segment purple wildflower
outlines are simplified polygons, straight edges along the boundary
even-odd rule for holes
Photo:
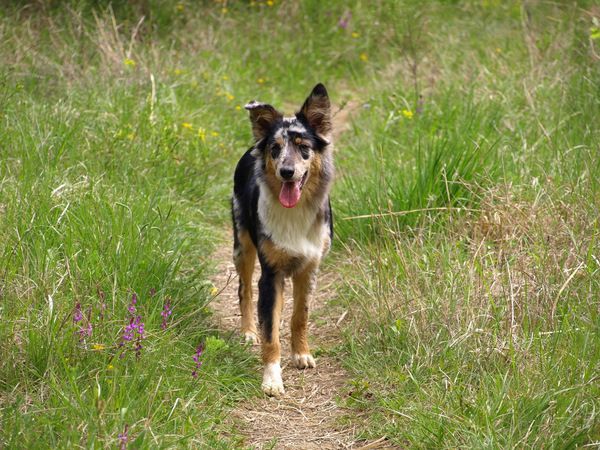
[[[128,311],[131,313],[129,314],[134,314],[136,313],[137,295],[134,293],[132,296],[131,302],[128,308]]]
[[[92,337],[93,327],[91,321],[91,308],[88,308],[87,313],[87,317],[85,322],[81,322],[84,320],[84,316],[82,312],[81,305],[79,302],[77,302],[74,309],[73,318],[73,323],[79,328],[74,332],[79,335],[79,343],[84,342],[86,337]]]
[[[118,433],[118,438],[120,442],[120,450],[125,450],[127,446],[128,440],[128,425],[125,425],[125,427],[123,433]]]
[[[347,28],[350,20],[351,20],[352,16],[352,15],[351,11],[347,11],[343,13],[338,22],[338,27],[345,29]]]
[[[201,367],[203,362],[199,359],[202,355],[203,351],[203,344],[200,344],[196,349],[195,356],[194,354],[193,359],[195,363],[195,368],[192,372],[192,376],[193,378],[197,378],[198,374],[197,372],[200,368]]]
[[[162,321],[161,325],[161,329],[165,330],[167,327],[167,321],[169,317],[170,317],[172,313],[172,309],[170,301],[168,298],[163,308],[163,311],[161,311]]]
[[[119,347],[123,347],[127,345],[128,342],[134,342],[133,349],[135,351],[136,357],[140,356],[142,348],[142,340],[145,339],[145,326],[140,315],[135,315],[136,311],[137,296],[134,292],[132,296],[131,302],[128,308],[130,316],[128,325],[124,328]],[[118,356],[123,359],[125,350]]]
[[[119,346],[121,347],[125,346],[127,342],[135,341],[133,348],[138,358],[140,354],[143,347],[141,342],[145,337],[145,326],[142,320],[140,315],[130,318],[129,324],[124,329],[122,337],[122,341]],[[120,356],[123,357],[123,352]]]
[[[91,322],[88,320],[87,326],[83,327],[83,325],[77,332],[80,337],[80,342],[84,341],[86,336],[89,337],[93,336],[92,335],[93,329]]]
[[[75,306],[75,308],[73,316],[73,323],[75,324],[81,321],[83,317],[83,315],[81,311],[81,306],[79,302],[77,302]]]

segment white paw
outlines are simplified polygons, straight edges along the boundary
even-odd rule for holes
[[[281,369],[279,363],[270,363],[265,366],[263,376],[263,380],[261,388],[267,395],[272,396],[278,397],[284,393],[284,389],[282,380],[281,375]]]
[[[256,345],[260,344],[260,339],[255,331],[247,331],[243,333],[244,337],[244,341],[251,344],[252,345]]]
[[[311,354],[293,354],[292,359],[293,364],[299,369],[313,368],[317,367],[315,361]]]

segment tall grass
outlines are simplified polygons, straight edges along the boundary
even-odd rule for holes
[[[207,105],[184,106],[187,93],[177,83],[139,75],[139,63],[123,54],[118,69],[102,66],[113,49],[89,38],[111,34],[118,49],[122,34],[107,26],[113,16],[99,12],[94,22],[80,11],[54,11],[48,16],[32,16],[22,20],[42,25],[35,31],[9,27],[10,16],[2,23],[22,49],[22,33],[38,33],[42,37],[33,51],[12,57],[34,56],[31,61],[14,61],[13,71],[4,69],[0,95],[3,100],[0,132],[2,144],[0,214],[2,293],[0,336],[0,403],[2,419],[0,443],[7,447],[115,446],[130,443],[143,447],[193,445],[229,449],[240,438],[224,422],[228,406],[255,393],[256,381],[248,377],[256,362],[234,339],[216,336],[207,319],[212,287],[207,279],[211,265],[209,258],[216,232],[222,200],[216,201],[217,190],[211,190],[212,152],[228,129],[217,128]],[[126,327],[143,322],[143,339],[126,340]],[[70,49],[78,47],[74,32],[83,32],[78,57],[96,54],[85,61],[71,61]],[[198,377],[193,378],[195,348],[204,345]],[[129,311],[133,295],[138,296],[134,312]],[[161,313],[172,312],[164,326]],[[44,36],[44,30],[56,34],[53,39]]]
[[[338,301],[349,309],[349,330],[340,351],[351,375],[349,404],[356,409],[364,435],[385,436],[397,445],[423,447],[567,447],[598,442],[598,220],[598,98],[597,43],[590,31],[597,13],[592,3],[512,2],[309,2],[100,2],[8,4],[0,12],[0,297],[0,445],[7,447],[175,446],[228,448],[244,445],[235,424],[227,417],[229,407],[258,391],[256,363],[234,339],[209,328],[211,251],[227,217],[232,167],[252,141],[243,105],[251,99],[266,100],[291,113],[318,80],[327,84],[337,109],[345,104],[352,108],[348,130],[336,141],[339,175],[333,194],[338,244],[333,258],[345,274]],[[145,327],[141,350],[122,337],[139,316]],[[199,343],[205,343],[197,378],[192,377]],[[163,328],[163,315],[170,305],[172,312]]]
[[[369,100],[369,109],[356,119],[338,190],[338,230],[343,242],[342,255],[352,259],[352,270],[346,271],[339,302],[352,311],[352,327],[346,336],[347,366],[357,377],[348,390],[348,403],[364,414],[366,436],[384,436],[401,447],[434,448],[479,447],[522,448],[594,446],[600,441],[598,409],[598,262],[598,183],[589,175],[598,169],[598,126],[590,124],[599,111],[597,63],[590,51],[591,40],[582,36],[587,10],[543,4],[522,6],[522,11],[491,4],[474,13],[482,22],[450,16],[437,34],[405,50],[438,76],[434,86],[415,96],[427,78],[411,70],[402,82],[393,82]],[[495,30],[495,37],[513,35],[512,41],[488,42],[487,29]],[[475,66],[456,65],[457,43],[462,58]],[[431,4],[427,22],[440,24]],[[450,45],[440,51],[439,33]],[[555,66],[555,57],[571,64]],[[522,19],[516,30],[513,17]]]

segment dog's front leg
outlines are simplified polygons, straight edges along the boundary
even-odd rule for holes
[[[284,279],[283,274],[276,272],[265,264],[262,264],[262,276],[259,281],[259,289],[258,310],[259,324],[261,332],[262,358],[264,366],[262,389],[266,394],[273,396],[278,396],[284,393],[284,389],[281,374],[281,368],[280,364],[281,352],[279,330],[283,301],[283,295]]]
[[[314,290],[316,284],[317,266],[311,263],[309,266],[293,276],[293,312],[291,324],[291,337],[292,359],[293,364],[299,369],[314,368],[316,364],[314,359],[310,352],[307,337],[308,313],[310,296]]]

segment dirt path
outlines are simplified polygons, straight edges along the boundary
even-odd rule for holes
[[[290,287],[286,281],[286,294],[281,331],[283,377],[286,393],[280,399],[264,397],[250,400],[239,405],[233,414],[243,425],[242,433],[247,436],[246,444],[255,448],[298,449],[335,449],[358,448],[366,444],[355,441],[356,432],[353,427],[342,423],[343,418],[348,412],[336,404],[336,398],[342,395],[347,376],[337,360],[328,352],[339,340],[338,323],[340,316],[332,318],[330,308],[326,308],[328,302],[333,296],[334,276],[329,273],[320,273],[318,290],[311,303],[311,313],[309,323],[309,341],[317,360],[317,368],[303,371],[295,369],[290,363],[290,351],[289,347],[291,306]],[[212,304],[219,327],[224,330],[240,330],[240,316],[237,294],[237,279],[231,257],[231,245],[222,245],[214,255],[218,263],[213,282],[220,292]],[[254,285],[254,299],[257,299],[256,284],[260,272],[257,266]],[[251,348],[259,356],[259,346]]]

